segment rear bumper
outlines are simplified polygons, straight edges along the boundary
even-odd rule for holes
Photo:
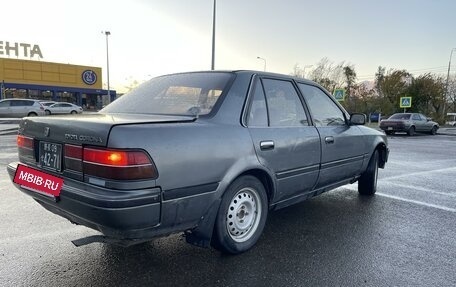
[[[161,207],[161,192],[160,188],[145,189],[139,190],[113,190],[80,183],[70,179],[65,179],[59,198],[52,198],[27,189],[19,185],[14,183],[17,188],[34,199],[45,208],[54,213],[66,218],[74,223],[83,225],[97,230],[110,237],[120,239],[130,239],[147,238],[156,236],[161,232],[156,228],[160,225]],[[12,181],[17,168],[17,163],[12,163],[7,166],[7,170]]]
[[[66,178],[58,198],[49,197],[25,188],[12,182],[19,190],[35,199],[38,203],[48,210],[73,222],[99,231],[109,238],[119,241],[127,241],[129,245],[149,240],[149,239],[174,233],[193,229],[197,227],[208,231],[202,237],[211,238],[213,222],[207,219],[213,218],[218,210],[219,203],[217,193],[221,188],[218,183],[209,184],[166,191],[162,191],[159,187],[144,189],[120,190],[104,188]],[[14,179],[18,163],[8,164],[7,169],[11,180]]]
[[[410,127],[402,126],[380,126],[380,129],[386,132],[407,132],[409,128]]]

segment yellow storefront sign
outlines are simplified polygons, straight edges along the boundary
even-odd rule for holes
[[[92,89],[102,89],[102,71],[100,67],[83,66],[48,62],[25,60],[4,58],[0,58],[0,81],[11,83],[66,87]]]

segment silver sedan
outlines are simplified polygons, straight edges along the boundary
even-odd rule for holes
[[[79,114],[83,112],[83,111],[82,107],[69,103],[56,103],[52,105],[47,107],[46,107],[45,111],[47,115],[54,114]]]

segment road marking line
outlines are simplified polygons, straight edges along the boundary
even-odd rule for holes
[[[398,200],[402,201],[416,204],[428,207],[432,207],[438,209],[451,212],[456,213],[456,209],[438,205],[427,203],[420,201],[409,199],[404,198],[396,196],[386,194],[377,192],[376,195]]]
[[[380,192],[376,192],[375,195],[381,196],[406,202],[412,203],[428,207],[432,207],[438,209],[451,212],[456,213],[456,209],[443,206],[439,205],[432,204],[420,201],[405,198],[386,194]],[[346,185],[341,187],[342,188],[346,188],[352,190],[357,191],[357,187],[353,185]]]
[[[435,191],[428,189],[420,187],[403,184],[386,181],[387,182],[383,182],[383,180],[379,181],[382,185],[388,185],[388,184],[397,186],[407,188],[414,190],[431,193],[436,194],[443,195],[451,197],[456,197],[456,194],[454,194],[442,192]]]
[[[435,173],[450,171],[456,171],[456,167],[448,167],[450,168],[437,169],[433,170],[429,170],[412,173],[409,173],[401,175],[393,176],[382,178],[380,179],[383,180],[387,180],[399,178],[408,177],[424,174]]]

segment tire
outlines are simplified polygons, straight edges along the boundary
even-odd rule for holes
[[[223,196],[215,222],[213,238],[211,243],[213,247],[225,253],[238,254],[246,251],[253,247],[260,237],[264,228],[268,211],[268,201],[265,189],[262,183],[256,177],[250,176],[242,176],[235,180],[228,188]]]
[[[431,135],[436,135],[437,131],[437,127],[435,126],[433,126],[430,132]]]
[[[31,112],[26,116],[30,117],[34,117],[38,115],[34,112]]]
[[[77,112],[73,110],[73,111],[70,112],[70,114],[76,114]]]
[[[45,114],[47,115],[51,115],[51,112],[49,110],[45,110]]]
[[[378,168],[379,154],[378,150],[375,150],[371,157],[366,170],[361,176],[358,181],[358,190],[359,194],[364,195],[372,195],[376,193],[377,188]]]
[[[394,131],[385,131],[385,134],[388,135],[393,135],[394,133]]]
[[[410,136],[414,136],[415,134],[415,127],[413,126],[411,126],[407,132],[408,135]]]

